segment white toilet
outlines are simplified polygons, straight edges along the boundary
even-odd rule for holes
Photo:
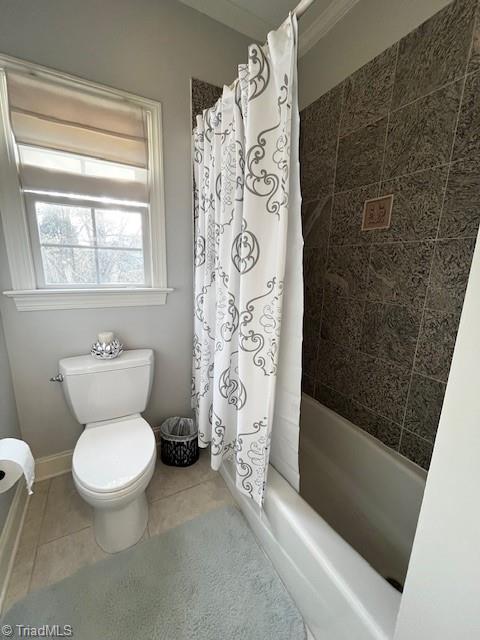
[[[148,507],[145,490],[153,474],[156,460],[156,444],[152,429],[140,414],[145,408],[150,395],[153,373],[153,351],[148,349],[126,351],[114,360],[96,360],[89,355],[62,359],[58,366],[63,379],[63,387],[68,404],[77,421],[86,426],[75,447],[72,465],[73,478],[78,492],[94,509],[94,529],[97,542],[106,552],[115,553],[133,545],[142,537],[148,521]]]

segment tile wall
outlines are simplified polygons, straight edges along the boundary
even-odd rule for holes
[[[442,404],[480,217],[480,12],[477,0],[457,0],[301,112],[301,157],[304,239],[305,302],[303,390],[423,467],[428,468]],[[362,206],[366,198],[394,193],[391,227],[387,230],[361,231]]]
[[[208,108],[214,105],[217,100],[222,96],[222,88],[204,81],[193,78],[191,80],[191,96],[192,118],[192,128],[196,127],[196,115],[202,113],[204,109]]]

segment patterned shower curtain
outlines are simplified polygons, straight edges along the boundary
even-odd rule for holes
[[[231,87],[224,87],[222,96],[215,105],[198,116],[193,136],[195,250],[194,257],[195,271],[192,405],[195,411],[201,447],[211,446],[211,465],[218,470],[224,458],[231,458],[235,466],[237,488],[262,505],[270,454],[272,463],[298,490],[298,427],[300,400],[303,298],[302,247],[298,153],[299,124],[297,98],[297,26],[295,16],[290,16],[278,30],[269,34],[266,45],[249,47],[247,64],[240,65],[238,77]]]

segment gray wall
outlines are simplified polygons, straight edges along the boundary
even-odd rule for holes
[[[479,0],[457,0],[303,110],[301,157],[305,259],[304,390],[420,465],[428,468],[443,400],[465,290],[480,219],[480,179],[478,169],[480,146],[480,21],[474,22]],[[394,193],[391,229],[361,232],[363,206],[365,199]]]
[[[48,378],[56,372],[59,358],[88,352],[89,346],[99,330],[114,329],[129,348],[154,347],[156,354],[156,369],[151,401],[146,416],[154,424],[169,415],[189,413],[192,322],[192,231],[190,145],[191,120],[190,107],[190,78],[194,76],[217,85],[230,82],[235,76],[238,62],[246,59],[249,39],[173,0],[83,0],[79,3],[60,0],[0,0],[0,52],[28,60],[161,101],[163,106],[168,282],[175,290],[163,307],[31,312],[17,312],[12,301],[0,296],[22,434],[32,447],[35,456],[43,456],[73,448],[81,429],[67,411],[60,384],[49,384]],[[3,290],[10,288],[4,245],[0,243],[0,284]]]
[[[446,5],[451,0],[361,0],[339,23],[304,56],[299,61],[299,100],[300,108],[306,106],[414,29]]]
[[[12,383],[10,369],[2,323],[0,317],[0,438],[13,437],[20,437],[15,400]],[[0,494],[0,533],[5,522],[12,499],[17,485],[14,485],[6,494]]]

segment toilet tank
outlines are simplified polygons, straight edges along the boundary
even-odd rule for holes
[[[59,370],[63,377],[63,388],[67,402],[73,414],[79,423],[84,424],[117,418],[141,412],[145,409],[150,395],[153,376],[153,351],[149,349],[124,351],[118,358],[107,360],[100,360],[88,355],[65,358],[59,361]]]

